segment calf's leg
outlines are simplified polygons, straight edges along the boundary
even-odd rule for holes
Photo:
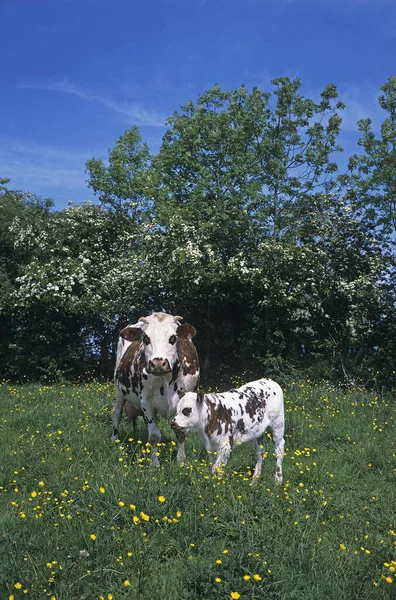
[[[284,437],[284,424],[282,423],[277,426],[273,427],[272,434],[274,445],[274,450],[276,458],[275,483],[281,485],[283,481],[282,466],[283,459],[284,455],[285,442]]]
[[[186,434],[182,432],[178,431],[176,431],[176,437],[178,445],[177,456],[177,461],[180,465],[181,464],[185,463],[186,460],[185,445]]]
[[[256,454],[256,463],[253,475],[253,480],[258,480],[261,475],[262,465],[264,458],[266,450],[263,435],[253,441],[255,446]]]
[[[220,474],[221,470],[225,467],[228,461],[231,451],[231,447],[228,441],[223,441],[217,450],[217,456],[212,466],[212,474]]]

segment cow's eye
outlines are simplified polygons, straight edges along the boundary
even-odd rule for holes
[[[191,412],[192,412],[192,408],[191,407],[187,407],[182,410],[182,414],[187,417],[190,416]]]
[[[150,343],[150,339],[145,333],[143,336],[143,342],[145,345],[149,345]]]
[[[173,335],[169,338],[169,343],[172,345],[174,345],[176,341],[176,337],[177,336]]]

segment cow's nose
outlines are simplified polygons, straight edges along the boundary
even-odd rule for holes
[[[168,359],[158,358],[154,358],[149,361],[149,366],[150,372],[155,373],[166,373],[170,371],[170,367]]]

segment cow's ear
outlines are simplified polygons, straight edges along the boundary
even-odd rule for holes
[[[200,389],[197,393],[197,403],[200,404],[203,402],[204,396],[204,392],[201,390]]]
[[[196,334],[196,329],[191,325],[187,323],[182,323],[177,329],[177,336],[181,338],[193,338]]]
[[[185,392],[181,390],[177,390],[177,394],[180,400],[181,399],[184,397],[185,393]]]
[[[126,340],[132,342],[140,339],[141,338],[143,333],[141,328],[137,327],[126,327],[120,331],[120,337],[121,337]]]

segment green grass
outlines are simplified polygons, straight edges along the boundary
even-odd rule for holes
[[[199,437],[187,439],[188,465],[178,467],[172,433],[168,424],[161,422],[164,439],[159,448],[161,468],[150,470],[143,423],[137,428],[142,440],[130,440],[131,430],[123,420],[120,444],[110,443],[113,385],[94,382],[77,386],[1,385],[0,393],[0,600],[12,598],[71,600],[117,599],[156,600],[227,600],[240,594],[240,599],[331,600],[396,598],[396,578],[391,561],[396,561],[395,402],[360,390],[344,391],[307,382],[290,384],[285,390],[286,412],[286,449],[283,487],[274,486],[275,459],[271,440],[260,483],[252,488],[250,477],[254,461],[253,448],[246,444],[235,449],[222,479],[212,478]]]

